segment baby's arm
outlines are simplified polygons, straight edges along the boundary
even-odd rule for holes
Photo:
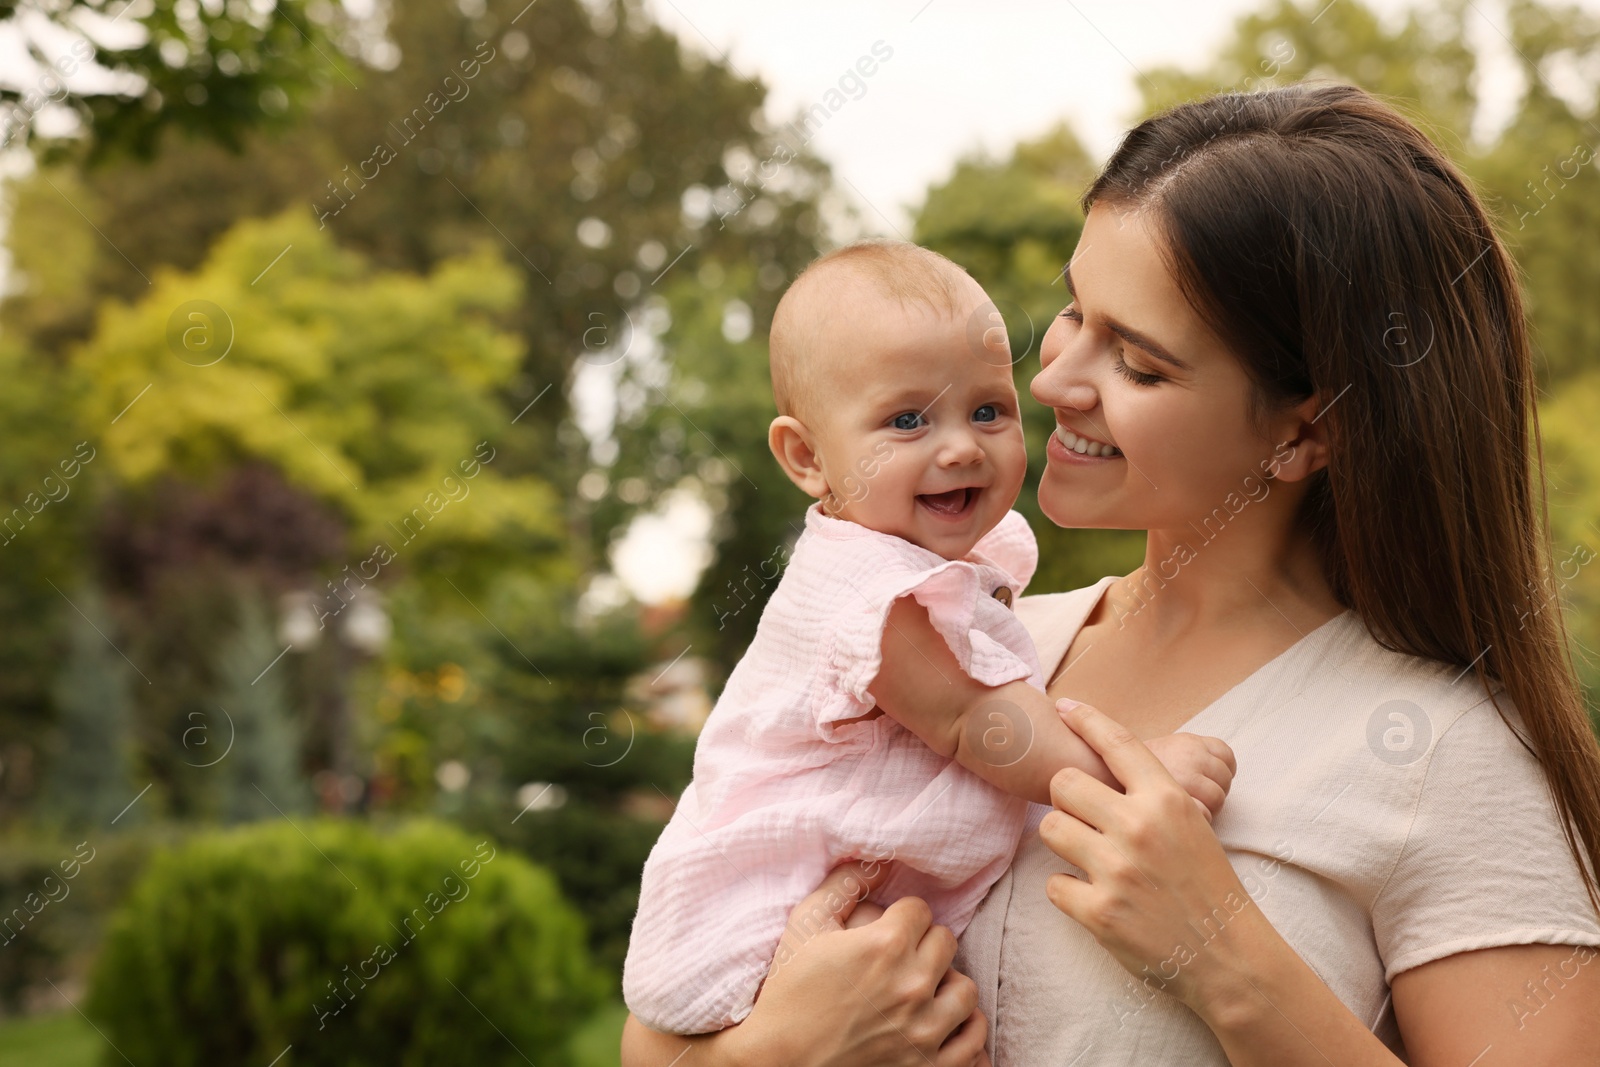
[[[1005,791],[1038,803],[1051,804],[1049,782],[1063,767],[1075,767],[1116,788],[1122,788],[1095,751],[1061,720],[1050,697],[1024,679],[990,687],[966,675],[921,605],[908,596],[895,601],[883,634],[880,671],[869,689],[877,705],[935,750]],[[1186,733],[1159,739],[1152,749],[1178,780],[1211,814],[1219,808],[1231,779],[1230,759],[1220,757],[1227,746]]]

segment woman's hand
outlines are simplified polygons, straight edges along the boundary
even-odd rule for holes
[[[1207,997],[1244,972],[1232,954],[1239,938],[1220,936],[1233,927],[1257,928],[1266,921],[1243,886],[1200,808],[1147,747],[1125,728],[1088,705],[1063,700],[1057,705],[1065,721],[1102,757],[1125,788],[1122,793],[1071,767],[1054,776],[1051,792],[1055,809],[1044,817],[1038,831],[1051,851],[1084,871],[1083,879],[1060,873],[1047,880],[1046,893],[1055,906],[1087,929],[1135,978],[1178,997],[1204,1017]]]
[[[796,1067],[990,1067],[983,1047],[988,1023],[977,1007],[976,984],[950,967],[957,941],[946,926],[933,925],[929,907],[919,898],[902,898],[869,922],[851,916],[872,886],[882,881],[888,865],[855,862],[839,865],[793,912],[754,1007],[743,1022],[708,1038],[685,1038],[654,1034],[630,1018],[623,1045],[627,1067],[665,1067],[692,1042],[707,1046],[697,1051],[696,1063],[782,1064]]]

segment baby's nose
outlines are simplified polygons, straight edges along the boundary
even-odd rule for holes
[[[943,443],[940,453],[940,463],[946,466],[969,465],[980,462],[984,459],[985,453],[981,443],[971,431],[962,430],[951,433]]]

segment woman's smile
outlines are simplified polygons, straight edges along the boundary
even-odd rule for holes
[[[1121,450],[1107,443],[1075,433],[1066,427],[1058,424],[1053,436],[1064,448],[1080,456],[1112,458],[1122,458]]]

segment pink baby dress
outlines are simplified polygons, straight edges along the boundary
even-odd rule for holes
[[[682,1034],[709,1032],[739,1022],[749,1013],[792,909],[838,864],[850,858],[892,859],[889,878],[868,898],[885,906],[906,895],[924,898],[938,921],[960,936],[986,892],[1008,867],[1021,832],[1028,802],[1007,794],[934,751],[888,715],[841,725],[875,708],[868,690],[879,669],[881,636],[894,600],[910,594],[923,606],[965,672],[987,686],[1025,679],[1044,687],[1032,641],[1009,607],[1037,567],[1037,544],[1023,516],[1011,511],[963,560],[949,561],[908,541],[828,516],[813,504],[789,564],[698,740],[691,781],[647,860],[622,981],[629,1010],[651,1029]]]

